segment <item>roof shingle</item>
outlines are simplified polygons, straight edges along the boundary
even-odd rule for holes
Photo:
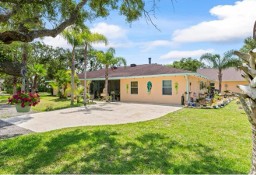
[[[231,67],[233,68],[230,68],[222,70],[222,81],[245,81],[245,80],[241,75],[242,72],[241,71],[236,69],[237,68]],[[197,72],[198,73],[203,75],[207,77],[209,77],[210,80],[218,81],[218,69],[207,68],[205,69],[198,69]]]
[[[139,76],[152,75],[167,74],[186,73],[192,73],[192,72],[185,70],[173,68],[170,67],[157,64],[146,64],[142,65],[138,65],[134,67],[127,66],[125,67],[117,67],[117,69],[109,69],[109,76],[110,78],[117,77],[126,77]],[[104,78],[105,76],[105,69],[101,69],[96,71],[87,72],[87,77],[88,79],[97,78]],[[83,73],[78,75],[80,79],[83,79],[84,78],[84,74]]]

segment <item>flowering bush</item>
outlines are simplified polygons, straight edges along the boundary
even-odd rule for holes
[[[40,101],[40,96],[36,93],[32,93],[18,92],[18,93],[14,95],[8,99],[8,104],[21,104],[21,107],[29,106],[33,106],[37,105]]]

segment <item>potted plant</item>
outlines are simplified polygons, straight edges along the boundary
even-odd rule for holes
[[[40,98],[38,94],[36,93],[32,93],[18,92],[18,93],[12,96],[8,99],[8,104],[15,104],[17,112],[29,112],[31,108],[31,106],[35,106],[36,105],[40,102]]]

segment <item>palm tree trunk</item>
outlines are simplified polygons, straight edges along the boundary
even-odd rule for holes
[[[109,101],[108,88],[108,68],[110,66],[106,64],[105,67],[105,89],[106,101]]]
[[[15,75],[13,78],[13,94],[14,96],[17,92],[17,77]]]
[[[252,164],[251,169],[249,174],[256,174],[256,126],[252,125],[252,143],[253,141],[252,145],[253,143],[252,154]]]
[[[72,62],[71,69],[71,105],[74,105],[74,89],[75,89],[74,85],[74,81],[75,67],[75,49],[73,46],[72,53],[72,60],[71,64]]]
[[[222,87],[222,71],[220,68],[218,73],[219,87],[219,93],[221,93]]]
[[[84,58],[84,106],[86,106],[87,98],[86,100],[87,88],[87,80],[86,82],[87,74],[87,69],[86,71],[87,63],[87,46],[88,48],[87,43],[85,43],[85,47]]]

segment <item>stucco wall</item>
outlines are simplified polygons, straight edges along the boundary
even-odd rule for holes
[[[189,79],[190,84],[191,82],[190,87],[190,93],[191,91],[190,98],[191,96],[194,100],[198,98],[199,98],[199,94],[201,93],[202,94],[206,92],[208,92],[207,86],[208,88],[210,81],[199,77],[194,76],[190,76]],[[202,89],[200,89],[200,84],[201,80],[204,84],[204,88]]]
[[[137,78],[133,78],[121,79],[120,84],[120,100],[126,102],[144,102],[149,103],[170,104],[181,104],[181,97],[186,91],[186,81],[185,76],[170,76],[166,77],[153,77]],[[191,83],[191,89],[190,91],[198,93],[200,92],[200,81],[207,81],[204,79],[192,76],[187,77]],[[165,80],[172,80],[172,95],[162,95],[162,81]],[[131,94],[131,82],[134,81],[138,81],[138,94]],[[150,93],[147,92],[147,84],[150,80],[152,84],[152,88]],[[176,92],[175,83],[178,83],[178,89]],[[129,88],[127,90],[127,84]]]
[[[237,93],[241,93],[241,91],[238,87],[237,89],[237,85],[248,85],[248,82],[246,81],[223,81],[222,84],[222,92],[223,94],[225,90],[229,90],[229,91]],[[218,89],[219,89],[219,83],[217,82],[215,82],[215,88]],[[225,86],[226,84],[227,86],[227,87]]]

